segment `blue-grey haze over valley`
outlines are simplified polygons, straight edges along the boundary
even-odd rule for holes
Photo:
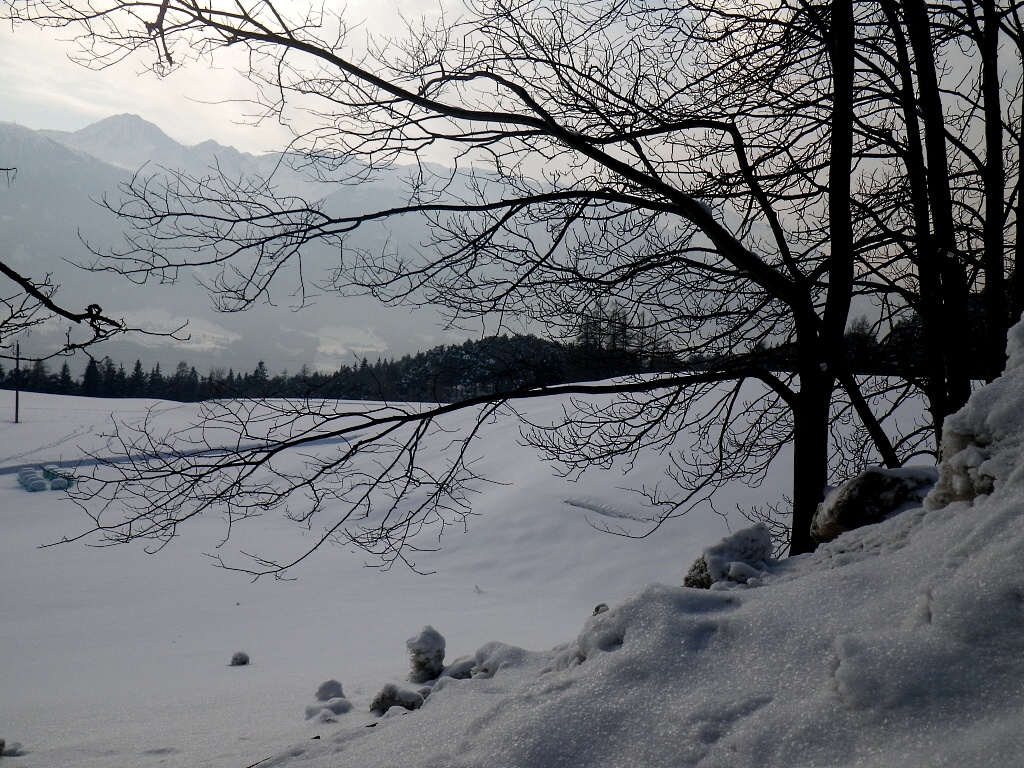
[[[316,184],[279,165],[279,154],[253,155],[209,141],[186,147],[138,116],[128,114],[107,118],[78,131],[34,130],[12,123],[0,123],[0,159],[18,170],[11,184],[0,187],[0,241],[13,265],[39,280],[49,272],[60,287],[56,298],[73,308],[98,303],[107,313],[153,331],[170,331],[187,321],[187,341],[140,335],[122,337],[93,350],[129,367],[139,358],[147,369],[158,363],[169,371],[183,359],[203,374],[212,369],[249,371],[262,359],[271,372],[296,372],[304,365],[327,371],[365,358],[393,358],[444,343],[458,342],[480,331],[446,330],[439,315],[429,309],[389,308],[368,297],[342,297],[320,288],[337,253],[309,250],[303,264],[307,299],[300,311],[298,270],[289,270],[276,281],[270,296],[253,309],[239,313],[218,313],[198,278],[211,279],[213,272],[181,274],[175,284],[135,284],[116,274],[91,274],[73,265],[91,261],[88,245],[100,251],[117,246],[123,237],[123,223],[98,203],[105,196],[117,200],[118,188],[142,167],[145,173],[157,172],[159,166],[207,176],[215,164],[231,178],[273,175],[280,191],[313,200],[324,198],[328,210],[371,206],[400,198],[402,170],[379,182],[356,187]],[[363,235],[362,244],[370,248],[385,237],[391,247],[408,247],[423,236],[419,222],[401,222]],[[24,354],[39,355],[56,346],[66,326],[55,323],[22,339]]]

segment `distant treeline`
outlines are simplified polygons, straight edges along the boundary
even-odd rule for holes
[[[305,367],[293,376],[285,372],[273,376],[261,360],[252,372],[213,369],[203,376],[184,360],[168,375],[157,365],[147,372],[138,359],[130,371],[108,358],[90,360],[81,378],[73,377],[66,362],[53,374],[45,361],[36,361],[20,372],[20,388],[24,391],[115,398],[152,398],[187,402],[226,398],[292,397],[423,402],[450,402],[464,398],[524,388],[603,379],[630,374],[704,369],[721,365],[738,357],[680,359],[667,346],[651,343],[638,334],[591,334],[585,329],[574,343],[559,343],[532,336],[497,336],[439,347],[395,360],[361,361],[333,372],[311,371]],[[866,319],[854,321],[846,335],[845,356],[858,374],[913,376],[922,366],[919,328],[911,322],[894,329],[879,343]],[[787,345],[749,349],[739,356],[776,371],[794,370],[794,350]],[[0,366],[0,388],[13,389],[19,384],[19,375]]]
[[[155,398],[188,402],[224,398],[290,397],[447,402],[476,395],[575,381],[602,379],[625,374],[670,370],[678,365],[671,354],[627,346],[588,343],[562,344],[534,337],[505,335],[435,348],[396,360],[361,361],[333,372],[311,371],[305,367],[293,376],[285,372],[273,376],[262,361],[249,373],[213,369],[204,375],[182,360],[173,373],[165,373],[158,364],[147,372],[138,359],[130,370],[108,358],[90,360],[81,378],[74,378],[66,361],[55,374],[46,361],[36,361],[18,373],[0,367],[0,388],[13,389],[19,384],[22,391],[114,398]]]

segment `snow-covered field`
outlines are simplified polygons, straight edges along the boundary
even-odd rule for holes
[[[324,731],[304,718],[319,683],[336,677],[358,710],[365,711],[382,684],[407,672],[405,640],[429,623],[447,638],[449,659],[470,653],[494,638],[534,650],[544,650],[573,636],[598,602],[616,603],[653,581],[679,583],[703,543],[726,533],[725,521],[714,513],[671,521],[657,536],[635,541],[598,532],[589,524],[608,519],[617,524],[644,513],[617,471],[593,472],[576,484],[559,479],[516,441],[519,425],[513,420],[490,429],[480,450],[490,458],[476,469],[505,485],[489,484],[475,500],[468,531],[446,532],[439,552],[416,559],[435,575],[419,576],[398,565],[387,573],[364,567],[362,555],[330,547],[295,571],[293,581],[257,581],[215,568],[204,554],[216,552],[237,563],[239,548],[265,552],[301,536],[302,530],[273,514],[250,522],[222,549],[217,549],[223,529],[218,519],[201,519],[170,546],[150,556],[139,546],[96,548],[77,543],[39,550],[38,546],[80,531],[88,521],[61,492],[26,493],[14,473],[0,474],[0,617],[0,738],[23,744],[19,766],[247,765]],[[76,459],[87,451],[103,453],[112,410],[123,421],[155,404],[161,425],[186,424],[198,410],[195,405],[22,395],[20,424],[13,424],[13,393],[0,391],[0,442],[5,448],[0,470]],[[248,667],[229,667],[234,651],[248,652],[253,662]],[[744,490],[752,501],[781,489]]]
[[[591,522],[629,523],[642,512],[615,471],[587,473],[575,484],[557,478],[516,442],[517,424],[498,423],[483,436],[481,474],[509,484],[485,486],[475,500],[468,531],[445,534],[440,551],[421,560],[432,576],[364,568],[358,554],[328,548],[296,570],[296,581],[257,581],[213,568],[203,553],[214,551],[223,530],[215,518],[203,519],[153,556],[136,547],[94,548],[80,544],[37,548],[82,528],[80,513],[59,492],[25,493],[14,474],[0,474],[0,730],[13,766],[378,766],[480,767],[507,766],[1024,766],[1024,455],[1024,426],[1010,416],[1024,412],[1024,368],[1018,368],[993,389],[981,392],[955,426],[962,450],[943,478],[944,496],[885,523],[852,532],[809,556],[757,566],[756,589],[741,583],[709,591],[678,587],[695,556],[729,532],[721,516],[698,513],[670,522],[652,538],[629,540],[597,532]],[[21,424],[1,423],[2,469],[65,460],[102,448],[109,413],[151,404],[23,395]],[[405,642],[429,624],[447,638],[446,660],[475,653],[472,679],[441,679],[420,710],[377,717],[366,710],[385,682],[401,683],[409,671]],[[269,515],[250,522],[223,549],[266,549],[299,533],[293,525]],[[305,717],[320,684],[336,678],[353,708],[334,717]],[[758,490],[737,487],[719,508],[781,499],[786,477]],[[187,421],[196,406],[156,404],[166,422]],[[655,478],[659,465],[652,459],[630,483]],[[250,654],[251,665],[229,666],[236,650]],[[0,393],[0,413],[12,413],[11,393]],[[601,601],[611,609],[590,617]]]

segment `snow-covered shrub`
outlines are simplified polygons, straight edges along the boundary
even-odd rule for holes
[[[239,666],[248,665],[250,662],[250,658],[248,654],[243,652],[237,652],[232,655],[230,662],[230,666]]]
[[[316,701],[324,702],[332,699],[344,697],[342,685],[340,682],[334,679],[329,679],[321,684],[318,688],[315,694]]]
[[[423,695],[417,692],[399,688],[395,685],[390,683],[385,685],[372,701],[370,707],[372,713],[383,714],[393,707],[397,706],[409,710],[415,710],[421,707],[425,701]]]
[[[446,643],[444,637],[432,627],[428,625],[423,628],[419,634],[407,640],[407,646],[411,670],[408,678],[410,682],[423,683],[439,678],[444,668],[444,660]]]
[[[891,469],[871,467],[830,492],[819,506],[811,523],[811,537],[819,543],[831,541],[844,532],[882,521],[908,502],[921,502],[937,480],[937,471],[931,468],[911,468]]]
[[[353,706],[344,696],[342,684],[333,678],[322,683],[318,688],[315,694],[316,703],[306,707],[305,716],[307,720],[315,718],[322,723],[336,722],[336,716],[350,712]]]
[[[472,677],[472,672],[476,664],[475,656],[464,656],[458,658],[449,665],[445,667],[440,676],[444,678],[465,679]]]
[[[338,697],[307,706],[305,710],[305,716],[307,720],[316,718],[320,722],[336,722],[336,716],[344,714],[352,710],[352,705],[350,701],[343,697]]]
[[[692,564],[684,577],[683,582],[683,587],[709,589],[713,582],[708,572],[707,564],[702,554]]]
[[[759,523],[751,527],[735,532],[718,543],[705,549],[701,557],[696,560],[684,578],[684,587],[713,588],[720,584],[724,586],[730,583],[756,585],[769,567],[773,546],[770,530],[765,523]]]

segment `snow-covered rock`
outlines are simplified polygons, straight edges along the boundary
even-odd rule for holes
[[[769,568],[773,546],[770,530],[766,524],[759,523],[724,538],[716,544],[705,549],[701,557],[694,562],[684,578],[683,586],[699,588],[723,588],[731,584],[742,584],[756,587]]]
[[[894,469],[871,467],[831,491],[819,506],[811,524],[811,537],[819,543],[833,540],[842,533],[882,521],[905,505],[920,503],[935,484],[937,479],[937,470],[929,467],[913,467]]]

